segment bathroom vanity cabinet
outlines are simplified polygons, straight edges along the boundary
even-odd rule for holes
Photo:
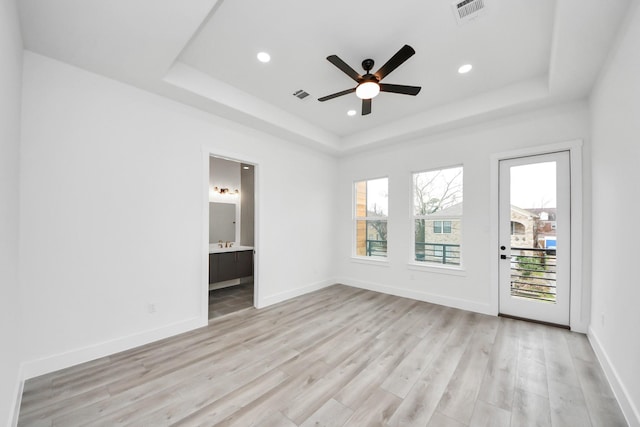
[[[235,248],[214,248],[210,249],[209,260],[209,283],[215,283],[248,277],[253,275],[253,248],[240,246]]]

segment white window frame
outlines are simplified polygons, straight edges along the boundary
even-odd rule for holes
[[[463,260],[463,234],[464,228],[463,224],[464,208],[464,164],[454,164],[454,165],[439,167],[425,170],[411,171],[411,187],[410,210],[411,216],[410,257],[408,264],[411,269],[430,271],[458,275],[465,275]],[[450,169],[461,168],[463,173],[462,194],[463,211],[462,215],[452,215],[435,219],[429,215],[415,215],[415,175],[418,174]],[[423,219],[430,221],[459,221],[461,230],[459,246],[459,264],[443,264],[432,262],[416,260],[416,255],[415,251],[416,243],[415,235],[416,231],[416,220]],[[440,234],[450,234],[448,233],[437,233]]]
[[[388,247],[388,234],[387,237],[387,250],[385,256],[371,255],[359,255],[357,252],[357,227],[358,221],[383,221],[387,223],[387,234],[388,232],[388,223],[389,215],[385,216],[357,216],[357,187],[358,183],[365,182],[374,181],[383,179],[387,179],[387,209],[389,209],[388,197],[389,187],[389,176],[379,176],[381,177],[358,179],[353,181],[352,186],[352,216],[353,220],[352,229],[352,258],[355,260],[378,263],[388,263],[389,252]]]

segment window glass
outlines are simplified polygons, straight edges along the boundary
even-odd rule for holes
[[[388,178],[380,178],[378,179],[359,181],[355,183],[355,253],[358,256],[373,257],[387,257],[387,227],[388,205]]]
[[[461,265],[461,228],[463,200],[463,167],[458,167],[416,173],[413,174],[413,205],[414,227],[414,260],[430,264]]]

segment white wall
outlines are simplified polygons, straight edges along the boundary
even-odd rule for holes
[[[373,152],[357,154],[341,160],[339,165],[337,253],[338,279],[344,283],[485,313],[497,314],[497,286],[492,282],[491,269],[492,263],[497,263],[497,248],[492,247],[491,224],[491,155],[528,147],[581,139],[587,143],[588,131],[588,113],[585,103],[576,103],[519,115],[409,142]],[[452,166],[464,165],[463,247],[464,275],[458,275],[420,271],[408,268],[408,263],[411,259],[411,210],[412,172]],[[389,176],[389,216],[388,265],[373,265],[355,261],[351,258],[352,238],[352,181],[382,176]],[[588,277],[584,277],[584,286],[588,288]]]
[[[203,289],[207,281],[202,252],[206,242],[204,209],[207,202],[207,178],[204,170],[209,152],[258,163],[257,186],[259,305],[266,305],[332,283],[332,261],[326,251],[333,234],[333,187],[337,164],[333,158],[230,123],[194,109],[26,51],[24,66],[23,135],[21,154],[21,255],[20,267],[25,336],[24,375],[28,377],[202,325]],[[155,303],[156,314],[147,313],[148,303]]]
[[[18,391],[19,367],[21,343],[21,329],[19,307],[18,269],[19,209],[19,150],[22,58],[22,45],[15,0],[0,0],[0,68],[0,259],[0,340],[1,344],[0,357],[0,425],[8,425],[12,422]]]
[[[227,160],[216,157],[210,157],[210,187],[228,188],[231,193],[236,190],[241,190],[241,170],[239,162]],[[225,196],[214,193],[210,195],[212,196],[209,201],[225,200]]]
[[[640,426],[640,336],[637,329],[640,324],[640,282],[638,278],[638,260],[640,236],[637,217],[640,210],[640,193],[638,187],[640,180],[640,56],[637,51],[640,38],[640,7],[637,0],[631,9],[630,18],[623,30],[619,42],[591,98],[593,149],[592,157],[593,237],[593,283],[591,340],[613,385],[619,401],[631,425]]]

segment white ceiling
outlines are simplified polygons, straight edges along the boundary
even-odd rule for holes
[[[185,2],[166,0],[19,0],[25,48],[186,103],[267,132],[339,154],[409,138],[549,104],[587,96],[609,52],[630,0],[485,0],[486,11],[476,19],[462,25],[457,24],[450,0],[355,1],[327,0],[313,2],[294,0],[192,0]],[[360,116],[360,100],[353,94],[320,103],[316,98],[356,86],[354,82],[325,59],[334,53],[360,73],[362,59],[375,59],[374,72],[406,43],[412,46],[417,53],[383,80],[387,83],[423,86],[417,97],[384,93],[373,99],[373,114]],[[258,51],[269,51],[273,60],[266,65],[256,61]],[[474,69],[464,76],[457,73],[459,65],[473,63]],[[292,95],[299,88],[312,95],[302,101]],[[346,116],[349,108],[359,111],[355,117]]]

